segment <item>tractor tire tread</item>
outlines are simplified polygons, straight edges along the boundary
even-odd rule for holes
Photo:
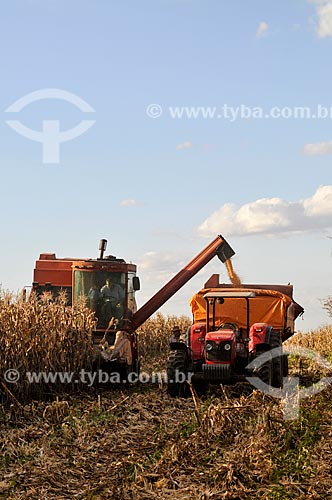
[[[187,376],[187,355],[185,351],[181,350],[175,350],[170,352],[167,364],[167,390],[169,395],[173,397],[181,396],[182,397],[187,397],[189,394],[189,386],[186,381],[182,382],[175,381],[178,374],[183,374],[186,380]]]

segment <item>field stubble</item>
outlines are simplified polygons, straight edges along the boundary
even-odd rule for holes
[[[299,420],[286,422],[283,418],[280,402],[245,385],[216,388],[203,398],[197,398],[197,407],[191,399],[170,399],[164,387],[156,385],[136,385],[71,393],[55,392],[46,400],[24,401],[26,387],[20,386],[14,398],[9,397],[6,387],[1,388],[7,399],[0,412],[1,468],[0,497],[12,500],[48,500],[76,498],[88,500],[111,499],[120,500],[149,499],[292,499],[311,499],[332,498],[332,482],[330,475],[332,464],[331,430],[332,392],[330,387],[313,398],[302,402]],[[0,303],[1,363],[19,359],[23,371],[33,359],[37,368],[58,366],[77,369],[91,361],[90,341],[91,319],[82,305],[71,316],[60,301],[49,316],[49,303],[40,311],[32,308],[28,315],[21,304],[11,305],[8,301]],[[172,327],[178,324],[184,332],[190,319],[157,315],[142,327],[140,334],[143,370],[164,369]],[[331,327],[310,334],[295,336],[292,343],[319,350],[325,355],[332,355]],[[293,372],[319,370],[292,360]],[[47,325],[42,332],[46,339],[37,337],[43,324]],[[46,336],[51,332],[56,332],[52,340]],[[21,354],[29,349],[28,357]],[[29,392],[27,400],[34,395]],[[34,311],[34,320],[29,316]],[[41,364],[40,355],[45,358]]]

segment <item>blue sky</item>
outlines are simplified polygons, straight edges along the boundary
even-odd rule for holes
[[[329,321],[318,300],[332,293],[332,241],[327,236],[332,235],[331,118],[323,119],[203,119],[172,119],[169,108],[178,106],[197,107],[247,106],[264,108],[304,106],[315,110],[318,105],[331,108],[332,1],[295,0],[287,2],[199,0],[108,1],[104,0],[13,0],[2,4],[0,24],[1,102],[0,141],[1,175],[0,194],[2,203],[0,281],[5,289],[17,290],[31,283],[34,262],[41,251],[54,251],[60,256],[91,257],[96,256],[99,238],[108,238],[111,252],[137,263],[143,287],[137,298],[140,305],[217,234],[224,234],[236,251],[234,264],[243,281],[262,283],[294,283],[296,299],[306,308],[305,321],[298,321],[298,329],[312,328]],[[60,145],[60,164],[42,164],[42,145],[17,134],[5,123],[15,118],[34,130],[41,130],[43,120],[60,120],[62,131],[76,126],[81,119],[96,119],[95,125],[82,136]],[[15,116],[4,111],[18,99],[32,92],[48,88],[62,89],[84,99],[96,112],[88,116],[69,103],[56,100],[43,100],[32,103]],[[219,272],[227,282],[225,270],[219,262],[212,262],[162,309],[169,314],[190,314],[189,299],[203,284],[212,272]],[[150,103],[161,105],[163,112],[160,118],[149,118],[145,111]]]

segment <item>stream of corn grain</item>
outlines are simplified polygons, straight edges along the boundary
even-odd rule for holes
[[[234,271],[233,266],[231,259],[227,259],[225,263],[230,280],[234,287],[240,287],[241,285],[241,280],[237,273]]]

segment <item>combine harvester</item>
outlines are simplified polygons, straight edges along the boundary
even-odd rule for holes
[[[186,341],[172,343],[167,367],[168,391],[171,396],[184,396],[188,394],[188,381],[201,390],[205,389],[208,383],[216,383],[229,384],[245,380],[250,376],[258,377],[269,386],[280,387],[288,373],[288,357],[282,350],[282,343],[294,334],[295,319],[304,312],[303,308],[293,300],[293,286],[245,284],[235,287],[230,284],[219,284],[219,275],[213,274],[203,288],[190,299],[193,316],[193,325],[188,329]],[[266,353],[278,347],[271,356],[264,354],[264,363],[257,359],[262,353]],[[259,367],[249,369],[248,365]]]
[[[72,305],[83,299],[94,314],[96,319],[96,328],[93,334],[96,364],[108,364],[111,371],[126,376],[130,373],[139,374],[139,357],[137,329],[215,256],[231,268],[230,259],[235,253],[222,236],[218,236],[181,270],[143,306],[138,311],[136,305],[135,294],[140,288],[140,282],[136,274],[136,265],[111,255],[105,256],[107,240],[101,240],[99,248],[100,252],[98,259],[57,258],[54,253],[42,253],[36,263],[34,274],[32,289],[38,296],[45,292],[51,293],[53,297],[57,297],[61,292],[66,292],[68,305]]]

